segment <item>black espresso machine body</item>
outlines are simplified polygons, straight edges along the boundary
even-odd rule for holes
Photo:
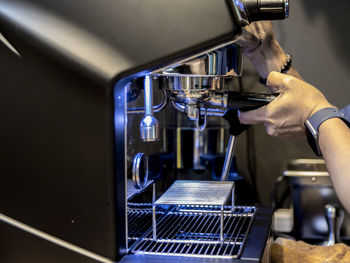
[[[0,170],[1,174],[0,195],[0,215],[1,219],[0,262],[113,262],[121,260],[128,262],[147,260],[146,256],[127,256],[126,227],[126,152],[127,146],[126,83],[151,71],[191,56],[229,43],[240,34],[242,21],[237,8],[231,1],[219,0],[160,0],[117,0],[64,0],[60,1],[48,0],[23,1],[17,0],[0,0],[0,121]],[[256,217],[261,224],[253,227],[246,246],[256,250],[250,259],[259,261],[263,251],[253,243],[265,244],[269,234],[270,211],[258,210]],[[160,257],[156,257],[159,262],[166,262]]]

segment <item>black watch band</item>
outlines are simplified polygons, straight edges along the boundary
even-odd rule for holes
[[[319,137],[319,128],[322,123],[327,120],[333,118],[339,118],[345,122],[350,129],[350,122],[342,112],[335,108],[329,108],[325,108],[320,110],[315,113],[305,122],[307,139],[310,146],[314,152],[317,156],[322,156],[322,153],[320,149],[318,141]]]

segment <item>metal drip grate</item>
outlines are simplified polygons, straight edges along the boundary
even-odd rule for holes
[[[130,204],[129,202],[128,215],[128,243],[129,248],[132,245],[144,235],[152,226],[152,204]],[[161,216],[165,213],[160,211],[156,213],[157,219],[162,217]]]
[[[232,258],[238,258],[241,253],[248,233],[256,211],[255,207],[235,207],[234,211],[225,211],[224,218],[224,239],[220,242],[220,213],[210,212],[202,212],[208,210],[213,210],[213,207],[207,207],[201,206],[202,211],[194,211],[192,206],[190,212],[184,210],[178,211],[171,211],[165,214],[157,222],[157,240],[153,240],[152,230],[149,231],[134,248],[132,252],[136,254],[171,255],[172,256],[207,257]]]

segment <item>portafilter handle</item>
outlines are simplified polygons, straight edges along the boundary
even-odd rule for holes
[[[331,246],[337,243],[341,242],[340,239],[340,232],[344,217],[344,210],[339,207],[332,205],[326,205],[325,208],[325,215],[328,227],[328,240],[323,243],[323,246]]]

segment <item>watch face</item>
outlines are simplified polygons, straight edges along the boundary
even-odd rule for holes
[[[308,128],[307,126],[305,129],[308,143],[311,148],[316,155],[320,157],[322,156],[322,154],[319,148],[318,143],[316,139],[312,134]]]
[[[320,125],[324,122],[332,118],[337,118],[341,119],[350,129],[350,123],[348,119],[346,118],[344,114],[337,109],[333,107],[327,107],[329,108],[324,108],[320,110],[315,113],[305,122],[307,139],[309,144],[317,156],[322,156],[321,150],[320,150],[318,142],[318,136],[319,138],[318,130]]]

